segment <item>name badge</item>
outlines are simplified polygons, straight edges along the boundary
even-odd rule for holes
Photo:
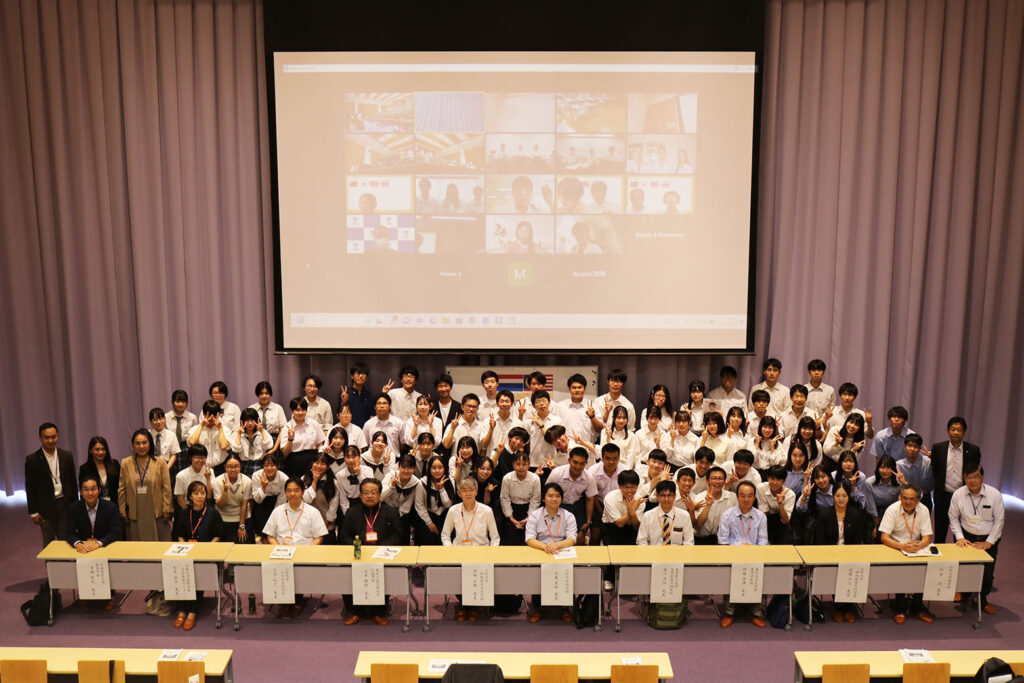
[[[976,514],[971,514],[973,515],[968,515],[968,521],[971,523],[976,523],[974,524],[981,522],[981,516]]]
[[[87,542],[97,542],[97,539],[95,538],[89,538],[88,537]]]
[[[378,539],[378,534],[375,532],[366,532],[366,542],[371,543],[376,543]]]
[[[137,486],[137,494],[142,495],[146,494],[148,490],[148,486]]]
[[[470,539],[465,539],[461,542],[462,544],[463,545],[472,545],[472,540]]]
[[[285,536],[283,540],[285,545],[292,545],[294,544],[292,536]]]

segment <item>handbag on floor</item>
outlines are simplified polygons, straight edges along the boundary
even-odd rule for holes
[[[672,630],[681,628],[685,624],[688,614],[686,598],[679,603],[649,603],[647,615],[647,622],[650,627],[657,630]]]

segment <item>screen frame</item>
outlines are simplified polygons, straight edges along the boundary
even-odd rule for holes
[[[636,20],[628,23],[599,9],[607,6],[578,1],[553,3],[526,0],[502,15],[489,14],[478,2],[462,0],[434,3],[416,3],[400,0],[380,0],[374,3],[337,3],[318,0],[263,0],[264,49],[269,143],[274,295],[275,354],[349,353],[354,354],[402,353],[416,355],[459,354],[514,354],[518,356],[561,354],[616,355],[750,355],[754,351],[758,192],[765,29],[765,5],[762,0],[647,0],[628,5]],[[744,348],[615,349],[515,348],[413,348],[287,347],[284,342],[284,332],[274,56],[275,52],[378,52],[382,51],[408,52],[429,51],[480,51],[753,52],[755,62],[751,169],[746,338]],[[374,26],[382,15],[394,19],[385,39],[361,27]],[[575,30],[561,35],[558,26],[573,26]]]

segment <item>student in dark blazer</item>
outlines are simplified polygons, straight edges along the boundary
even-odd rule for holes
[[[450,395],[454,383],[452,378],[449,374],[443,373],[435,381],[435,390],[437,397],[433,409],[442,423],[441,435],[443,436],[456,416],[462,414],[461,402]],[[436,444],[435,451],[449,457],[451,456],[451,448],[445,448],[441,438],[439,437]]]
[[[86,476],[93,476],[100,484],[100,498],[117,504],[120,474],[120,463],[112,459],[107,441],[103,436],[95,436],[89,441],[87,460],[79,467],[78,478],[80,483]]]
[[[67,527],[67,514],[70,504],[78,499],[78,489],[73,456],[70,452],[57,447],[58,433],[56,425],[48,422],[39,426],[40,449],[28,455],[25,464],[25,482],[28,512],[36,525],[40,526],[44,547],[53,540],[65,538]]]
[[[834,545],[839,544],[848,545],[858,545],[866,543],[870,537],[869,529],[872,523],[868,521],[868,516],[852,498],[853,488],[848,480],[840,479],[835,484],[833,490],[834,505],[818,511],[814,531],[814,543],[820,545]],[[856,605],[836,602],[833,608],[833,621],[853,623],[856,619],[857,613]]]
[[[947,421],[948,441],[939,442],[933,446],[930,454],[934,483],[934,502],[935,528],[934,543],[946,543],[949,526],[948,515],[952,494],[964,484],[963,471],[975,471],[981,460],[981,451],[978,446],[964,440],[967,429],[966,418],[959,416],[954,416]],[[961,465],[952,472],[948,472],[952,452],[954,461],[959,460]]]
[[[86,474],[79,482],[81,498],[72,504],[69,508],[66,539],[77,551],[84,554],[109,545],[122,538],[123,527],[118,508],[115,504],[100,497],[101,486],[98,477]],[[94,514],[94,519],[90,519],[90,512]]]

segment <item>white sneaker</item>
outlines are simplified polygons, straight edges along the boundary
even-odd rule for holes
[[[609,580],[605,580],[603,583],[603,587],[604,591],[608,592],[612,591],[614,587],[613,583]]]

